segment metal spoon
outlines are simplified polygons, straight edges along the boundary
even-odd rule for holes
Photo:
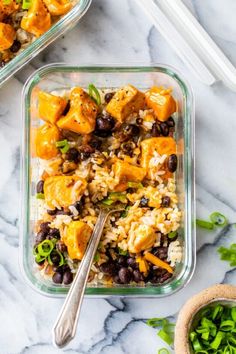
[[[84,294],[89,273],[97,248],[102,234],[105,223],[109,214],[115,212],[124,210],[124,207],[119,205],[120,206],[113,207],[112,205],[112,209],[101,207],[94,229],[89,242],[85,253],[73,282],[68,293],[65,301],[53,328],[53,342],[57,347],[61,348],[68,344],[74,337],[76,332],[80,311]]]

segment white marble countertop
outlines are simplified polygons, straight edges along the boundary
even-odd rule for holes
[[[198,82],[136,5],[135,0],[94,0],[90,9],[79,25],[64,37],[53,44],[13,78],[0,90],[0,194],[0,319],[1,323],[0,338],[0,354],[52,354],[62,352],[83,354],[87,353],[96,354],[156,354],[158,349],[166,345],[156,336],[156,330],[147,326],[144,320],[151,317],[176,316],[180,308],[191,295],[212,284],[224,282],[236,283],[236,271],[220,260],[216,250],[220,244],[228,244],[236,238],[236,230],[232,225],[221,233],[220,229],[209,233],[197,231],[197,246],[198,250],[196,272],[187,287],[171,297],[160,299],[128,299],[122,298],[100,299],[86,299],[83,305],[77,337],[65,350],[60,351],[52,346],[51,337],[51,328],[63,301],[39,295],[26,285],[20,273],[18,262],[19,188],[19,161],[21,134],[20,104],[22,87],[27,77],[35,69],[47,63],[62,61],[77,64],[89,62],[94,64],[107,63],[163,63],[173,65],[186,76],[192,85],[196,100],[196,173],[197,213],[199,217],[206,217],[212,211],[220,211],[228,216],[231,223],[235,222],[236,194],[236,186],[235,182],[236,170],[235,158],[236,154],[235,134],[236,124],[235,116],[236,106],[236,95],[219,83],[212,87],[207,87]],[[185,1],[201,23],[236,65],[236,29],[235,20],[236,4],[234,0],[192,0]]]

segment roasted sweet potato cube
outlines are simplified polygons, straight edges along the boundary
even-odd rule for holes
[[[128,238],[128,250],[132,253],[138,253],[151,247],[152,247],[156,240],[156,235],[155,231],[152,226],[141,224],[134,231],[130,231]]]
[[[60,138],[60,133],[58,128],[54,125],[47,123],[46,123],[40,127],[35,131],[34,130],[35,142],[35,147],[34,151],[36,156],[40,158],[48,160],[57,156],[58,152],[58,150],[56,146],[56,142],[61,139]]]
[[[72,7],[72,2],[69,0],[43,0],[48,10],[52,16],[60,16],[66,14]]]
[[[112,167],[114,173],[115,179],[116,179],[118,183],[116,187],[115,188],[116,191],[124,191],[128,186],[128,182],[141,182],[144,178],[146,173],[145,169],[130,164],[124,161],[120,160],[116,160]]]
[[[175,154],[176,152],[176,144],[175,140],[171,137],[156,137],[152,138],[146,139],[141,142],[141,151],[142,149],[141,158],[141,166],[144,168],[148,175],[149,178],[150,176],[151,170],[150,161],[154,156],[155,151],[160,155],[164,155],[164,154],[168,155]],[[167,171],[166,170],[166,174],[162,177],[166,178],[170,178],[172,174]]]
[[[132,113],[137,112],[141,109],[144,109],[145,105],[145,94],[139,91],[132,85],[128,85],[124,87],[117,91],[111,100],[107,105],[106,107],[106,111],[119,122],[121,123]]]
[[[38,95],[38,106],[39,116],[40,118],[53,124],[55,124],[57,120],[61,117],[65,109],[67,104],[67,100],[65,98],[58,96],[53,95],[43,91],[40,91]]]
[[[66,116],[61,118],[57,123],[58,127],[62,129],[66,129],[83,135],[91,133],[95,128],[96,118],[98,110],[98,106],[84,90],[80,87],[76,87],[71,91],[70,100],[70,109]]]
[[[145,97],[146,95],[146,100],[147,106],[153,110],[157,118],[161,121],[166,121],[175,111],[176,113],[176,103],[173,97],[170,92],[170,90],[166,90],[160,87],[153,86],[150,90],[146,92]]]
[[[16,34],[15,30],[14,29],[11,25],[4,23],[0,23],[0,51],[3,51],[10,48],[12,45],[14,41]]]
[[[34,0],[31,5],[26,15],[23,16],[21,23],[21,28],[30,33],[38,37],[45,33],[51,26],[51,16],[42,0]]]
[[[80,200],[86,188],[87,184],[86,180],[76,175],[68,176],[62,175],[64,176],[52,176],[45,179],[44,185],[44,189],[45,201],[49,209],[53,209],[63,207],[67,207],[73,204],[77,201]]]
[[[19,4],[17,4],[15,0],[12,0],[9,4],[5,4],[4,1],[5,0],[0,0],[0,21],[1,21],[6,17],[12,14],[13,13],[19,8]]]
[[[83,257],[87,247],[87,245],[92,233],[92,230],[90,226],[85,223],[81,221],[72,221],[67,228],[65,236],[64,235],[63,240],[67,248],[69,256],[72,259],[82,260]]]

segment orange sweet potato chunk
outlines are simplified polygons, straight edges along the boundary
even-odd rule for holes
[[[11,25],[3,23],[0,23],[0,51],[3,51],[9,49],[12,45],[14,41],[16,34],[15,30],[14,29]]]
[[[36,36],[37,37],[39,37],[47,31],[51,26],[51,16],[42,0],[33,0],[30,8],[25,16],[23,16],[21,23],[21,27],[26,31]]]
[[[67,100],[65,98],[58,96],[53,95],[43,91],[40,91],[38,95],[38,100],[39,104],[38,106],[39,116],[40,118],[53,124],[55,124],[57,120],[61,117],[63,112],[65,109],[67,104]]]
[[[44,185],[44,189],[45,201],[49,209],[55,209],[55,207],[67,207],[73,204],[80,199],[86,188],[87,184],[86,180],[76,175],[71,176],[67,176],[63,175],[64,176],[52,176],[45,179]]]
[[[35,140],[35,147],[34,152],[37,157],[48,160],[57,156],[58,152],[58,150],[56,146],[56,142],[61,139],[60,138],[60,133],[58,128],[54,125],[47,123],[35,130],[34,132]]]
[[[175,112],[176,112],[176,103],[173,97],[170,92],[170,90],[166,90],[160,87],[153,86],[148,92],[147,90],[146,94],[145,94],[147,106],[153,110],[155,114],[158,119],[159,120],[164,122],[165,121]]]
[[[70,258],[73,259],[82,260],[83,257],[87,247],[87,245],[92,233],[92,230],[90,226],[85,223],[81,221],[72,221],[67,228],[65,236],[63,236],[63,240],[67,247],[68,253]]]
[[[52,16],[60,16],[66,14],[72,7],[72,5],[71,1],[67,0],[43,0],[48,10]]]

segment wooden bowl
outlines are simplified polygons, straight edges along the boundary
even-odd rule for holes
[[[217,284],[202,291],[188,300],[179,313],[175,329],[175,341],[174,339],[175,354],[191,354],[189,339],[189,334],[192,322],[194,317],[198,312],[199,310],[213,302],[220,302],[224,303],[231,302],[236,302],[236,286],[229,285],[223,284]]]

